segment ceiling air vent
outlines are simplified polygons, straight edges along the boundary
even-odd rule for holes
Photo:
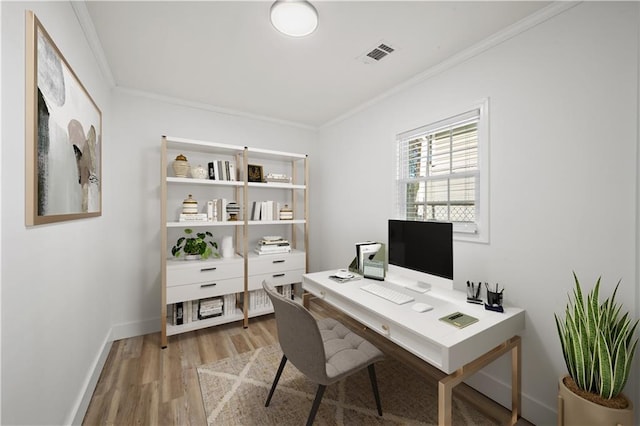
[[[366,53],[362,55],[358,58],[365,63],[369,64],[378,62],[379,61],[395,51],[397,50],[388,43],[384,42],[380,42],[377,46],[370,50]]]

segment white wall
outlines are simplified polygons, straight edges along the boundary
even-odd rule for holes
[[[323,255],[311,257],[314,270],[345,267],[353,256],[353,242],[364,239],[386,239],[386,220],[392,215],[394,135],[460,112],[482,98],[490,98],[490,244],[455,243],[455,286],[461,289],[466,280],[504,284],[506,303],[526,308],[526,330],[523,334],[523,416],[537,424],[555,424],[557,378],[566,371],[556,333],[553,313],[562,313],[572,284],[573,269],[589,288],[601,274],[605,290],[611,290],[620,278],[619,300],[637,316],[636,235],[638,84],[638,3],[585,2],[509,40],[321,131],[319,155],[314,159],[312,210],[314,225],[311,235],[312,250]],[[469,382],[506,406],[510,406],[510,370],[507,358],[491,365]],[[637,383],[627,387],[638,408]]]
[[[80,422],[112,340],[158,331],[160,327],[160,252],[159,215],[160,139],[162,134],[309,154],[318,135],[315,130],[137,96],[120,90],[112,91],[104,81],[70,4],[65,2],[19,3],[2,2],[2,185],[2,277],[2,424],[67,424]],[[103,215],[97,218],[26,228],[24,224],[24,104],[25,12],[28,8],[34,11],[103,112]]]
[[[186,105],[179,105],[148,97],[144,97],[116,89],[113,99],[114,118],[112,151],[114,159],[112,167],[116,172],[109,183],[115,190],[104,200],[105,206],[113,206],[114,218],[119,225],[112,230],[109,238],[122,247],[111,256],[120,267],[111,272],[114,276],[112,308],[115,339],[159,330],[160,304],[160,143],[162,135],[172,136],[283,151],[309,154],[318,134],[313,130],[234,115],[229,115]]]
[[[320,144],[312,130],[145,98],[121,91],[110,92],[99,72],[70,5],[63,2],[21,3],[1,2],[2,53],[1,192],[1,300],[2,424],[70,424],[83,409],[111,340],[158,330],[160,293],[159,262],[159,147],[162,134],[311,154],[311,269],[316,270],[346,266],[353,254],[352,242],[366,238],[386,240],[386,219],[392,215],[394,134],[437,120],[484,97],[490,97],[491,227],[490,244],[456,243],[456,286],[470,278],[506,285],[506,302],[527,309],[527,328],[524,334],[523,415],[538,424],[555,424],[556,379],[564,371],[552,313],[562,311],[574,269],[587,285],[602,274],[608,290],[622,277],[621,299],[638,316],[637,238],[638,8],[637,3],[584,3],[492,49],[321,131]],[[103,112],[103,217],[25,229],[24,222],[24,9],[34,10]],[[508,406],[508,363],[503,359],[477,376],[472,384]]]
[[[95,369],[108,346],[111,322],[109,306],[102,301],[108,300],[112,282],[108,274],[113,268],[109,257],[119,248],[107,244],[107,236],[115,225],[111,206],[106,205],[103,217],[25,228],[25,118],[25,10],[32,9],[103,112],[104,147],[111,145],[109,91],[103,80],[69,3],[50,3],[2,2],[2,162],[1,166],[2,240],[2,424],[70,424],[78,411],[83,411],[85,389],[91,388]],[[103,165],[108,166],[113,156],[108,148],[104,153]],[[109,182],[113,172],[106,166],[102,181]],[[104,195],[109,196],[114,188],[108,183],[104,186]]]

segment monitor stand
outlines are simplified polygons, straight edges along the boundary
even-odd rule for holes
[[[421,293],[434,289],[453,290],[453,280],[404,268],[389,264],[385,280],[389,282]]]
[[[389,274],[385,277],[385,281],[392,283],[419,293],[425,293],[431,289],[431,285],[426,282],[408,278],[398,275],[393,274]]]

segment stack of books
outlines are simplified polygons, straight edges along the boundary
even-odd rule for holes
[[[199,300],[198,311],[198,319],[202,319],[209,318],[217,316],[221,316],[223,313],[223,305],[224,307],[223,299],[219,297],[213,297],[215,298],[201,299]]]
[[[267,182],[286,183],[291,183],[292,179],[285,174],[272,173],[268,173],[265,177],[265,181]]]
[[[256,253],[261,255],[266,254],[274,254],[289,253],[291,249],[289,242],[281,237],[265,236],[259,240],[255,250]]]

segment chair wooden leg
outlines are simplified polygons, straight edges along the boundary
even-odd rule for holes
[[[268,407],[271,399],[276,387],[282,372],[284,368],[287,361],[287,359],[285,355],[283,355],[283,356],[275,377],[271,388],[266,401],[265,403],[265,407]]]
[[[318,385],[317,393],[316,394],[311,411],[309,414],[307,421],[306,426],[310,426],[312,425],[318,409],[323,396],[324,392],[326,388],[326,385]]]
[[[372,364],[368,366],[369,375],[374,395],[376,403],[377,409],[379,415],[382,416],[382,411],[379,393],[378,389],[376,376],[375,371],[374,364]]]

